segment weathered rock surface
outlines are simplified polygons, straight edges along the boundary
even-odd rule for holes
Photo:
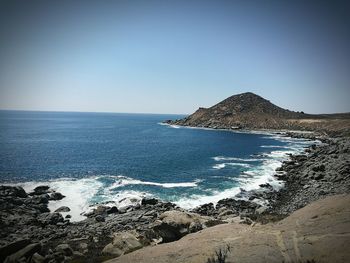
[[[261,262],[271,263],[292,262],[305,262],[313,260],[319,263],[326,263],[330,262],[339,263],[347,262],[350,257],[350,251],[348,247],[350,240],[350,223],[349,219],[350,209],[350,194],[330,197],[315,202],[295,212],[285,219],[277,223],[272,223],[264,225],[256,224],[253,227],[236,223],[219,225],[193,234],[188,235],[177,241],[150,247],[146,247],[129,254],[107,261],[109,263],[149,263],[153,262],[164,263],[190,263],[207,262],[208,258],[213,256],[218,249],[229,247],[229,252],[225,263],[238,262],[242,263]]]
[[[123,232],[115,234],[115,235],[112,242],[105,247],[102,251],[103,254],[110,255],[117,257],[121,255],[126,254],[141,248],[143,247],[140,241],[136,238],[135,233],[129,232]]]
[[[152,229],[162,238],[162,242],[171,242],[179,239],[187,234],[199,231],[205,227],[205,223],[209,220],[208,219],[200,216],[198,214],[181,211],[171,210],[173,211],[167,211],[160,215],[159,220]]]

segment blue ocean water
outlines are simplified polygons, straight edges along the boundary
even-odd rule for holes
[[[0,111],[0,183],[21,184],[29,189],[39,184],[49,184],[55,189],[68,196],[62,202],[68,203],[80,213],[90,205],[97,202],[112,201],[121,206],[136,202],[143,196],[154,196],[161,199],[174,202],[186,208],[232,196],[238,193],[240,188],[249,189],[257,188],[262,183],[268,182],[278,188],[281,184],[273,176],[275,170],[287,156],[286,154],[303,150],[310,142],[263,133],[246,133],[177,127],[159,124],[164,120],[184,117],[174,115],[95,113],[51,112]]]

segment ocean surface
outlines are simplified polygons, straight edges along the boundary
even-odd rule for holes
[[[302,152],[311,142],[299,139],[287,138],[277,134],[259,133],[247,133],[171,126],[160,124],[164,120],[184,117],[177,115],[95,113],[49,112],[0,111],[0,183],[21,185],[28,191],[39,185],[45,184],[67,196],[63,200],[50,203],[49,208],[54,209],[62,205],[70,206],[73,220],[79,220],[84,218],[81,213],[90,209],[92,205],[103,202],[120,207],[136,203],[144,196],[151,196],[175,203],[184,208],[192,208],[204,203],[215,202],[221,199],[234,196],[240,192],[240,188],[247,190],[258,189],[259,185],[267,182],[277,188],[284,184],[273,177],[275,170],[290,153]]]

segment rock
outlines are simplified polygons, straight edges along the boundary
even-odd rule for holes
[[[201,215],[211,216],[211,215],[215,214],[215,208],[213,203],[207,203],[209,204],[205,204],[198,207],[192,210],[192,211]]]
[[[59,213],[42,213],[44,214],[40,214],[37,219],[42,225],[55,225],[60,222],[63,222],[64,220],[61,214]]]
[[[29,263],[43,263],[45,262],[45,258],[39,254],[37,253],[33,254],[33,255],[31,259],[31,262]]]
[[[29,194],[31,195],[38,195],[47,194],[49,192],[49,188],[51,187],[44,185],[40,186],[39,186],[34,189],[32,193]]]
[[[316,175],[314,175],[314,179],[317,180],[319,180],[325,177],[323,176],[326,174],[322,173],[316,173]]]
[[[61,244],[56,247],[56,251],[61,252],[66,256],[72,256],[73,254],[73,249],[67,244]]]
[[[267,211],[267,207],[261,206],[263,207],[260,207],[255,210],[256,214],[262,214],[266,212]]]
[[[113,241],[109,244],[102,250],[102,254],[115,256],[117,257],[123,254],[126,254],[141,248],[143,247],[139,240],[136,237],[134,232],[121,232],[123,233],[119,233],[115,234]]]
[[[102,253],[102,254],[117,257],[121,256],[123,253],[123,251],[117,247],[116,247],[111,243],[109,244],[108,244],[103,248]]]
[[[236,200],[232,198],[226,198],[228,199],[223,199],[218,202],[216,208],[218,209],[222,207],[224,207],[240,214],[244,212],[245,213],[254,213],[255,210],[261,206],[253,202],[242,200]]]
[[[317,165],[312,168],[313,171],[318,172],[324,172],[325,170],[325,165],[323,164],[319,165]]]
[[[67,212],[71,211],[69,207],[65,206],[63,206],[59,207],[59,208],[54,211],[56,212]]]
[[[141,202],[141,205],[156,205],[158,202],[158,200],[154,198],[143,198]]]
[[[249,225],[253,224],[253,222],[250,218],[246,217],[244,218],[243,219],[240,223],[242,224],[246,224]]]
[[[270,183],[266,183],[264,184],[263,184],[258,185],[262,188],[266,188],[270,190],[274,189],[273,188],[272,185],[268,184]]]
[[[162,237],[163,242],[171,242],[179,239],[188,233],[195,232],[196,229],[202,229],[204,224],[207,220],[203,218],[197,214],[185,212],[174,210],[170,211],[167,211],[161,214],[159,218],[161,221],[157,222],[153,228],[153,229],[158,235]],[[198,227],[200,223],[201,227]]]
[[[90,217],[94,217],[98,215],[105,215],[107,214],[107,210],[110,208],[106,206],[98,206],[98,207],[93,209],[93,211],[86,213],[85,212],[85,216]]]
[[[68,213],[65,217],[65,218],[70,219],[72,216],[69,214]]]
[[[78,251],[74,251],[73,253],[73,257],[74,259],[83,260],[85,258],[84,254]]]
[[[51,194],[49,198],[51,200],[60,200],[64,198],[65,196],[58,192],[55,192]]]
[[[18,186],[7,186],[3,185],[1,186],[0,187],[0,196],[11,196],[15,197],[26,198],[28,196],[24,189],[22,187]]]
[[[34,244],[30,244],[13,254],[12,254],[5,259],[4,263],[9,263],[26,262],[27,258],[28,259],[34,254],[41,251],[41,245],[40,243],[36,243]]]
[[[5,258],[10,255],[20,250],[30,244],[30,240],[28,239],[22,239],[8,244],[0,248],[0,262],[4,262]]]
[[[115,206],[111,207],[107,209],[106,208],[106,213],[109,214],[118,213],[118,208]]]
[[[126,207],[121,207],[123,208],[119,208],[119,214],[123,214],[127,212],[128,208]]]
[[[96,221],[99,222],[105,222],[105,218],[101,215],[97,215],[95,218]]]
[[[237,215],[233,210],[229,209],[223,209],[225,210],[221,212],[218,216],[220,218],[225,217],[229,215]]]
[[[49,196],[46,194],[42,194],[44,195],[38,195],[31,198],[31,202],[35,204],[48,204],[49,200]]]

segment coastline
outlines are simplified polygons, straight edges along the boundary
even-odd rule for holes
[[[189,211],[182,209],[171,203],[165,203],[155,199],[143,199],[140,205],[119,209],[115,207],[100,206],[88,214],[87,219],[77,222],[70,222],[68,218],[63,218],[60,213],[48,211],[47,205],[52,193],[49,188],[46,192],[39,192],[29,196],[17,187],[2,187],[0,191],[1,205],[1,229],[5,230],[1,237],[1,251],[8,250],[9,245],[17,244],[17,253],[30,244],[40,244],[41,253],[44,259],[51,259],[55,262],[67,262],[78,259],[84,262],[98,262],[124,254],[145,246],[174,241],[187,234],[220,224],[234,223],[255,224],[256,222],[267,223],[281,219],[300,208],[322,197],[350,192],[349,163],[350,146],[348,137],[335,139],[322,137],[323,144],[317,146],[313,145],[306,149],[307,155],[303,154],[290,157],[277,171],[276,176],[285,182],[285,186],[278,191],[272,189],[269,184],[261,185],[261,191],[241,192],[245,200],[239,200],[232,198],[220,200],[215,207],[213,204],[205,204]],[[119,240],[124,238],[132,239],[137,246],[123,250],[114,247],[115,233],[124,233],[129,232],[129,237],[119,236]],[[256,198],[270,201],[270,207],[265,207],[253,202]],[[341,177],[331,175],[338,168],[341,172]],[[184,226],[181,220],[190,217]],[[23,247],[18,245],[19,240],[27,245]],[[170,218],[163,215],[167,213],[173,213]],[[334,158],[337,162],[332,162],[326,158]],[[315,135],[308,134],[308,139]],[[300,138],[301,134],[295,134]]]

